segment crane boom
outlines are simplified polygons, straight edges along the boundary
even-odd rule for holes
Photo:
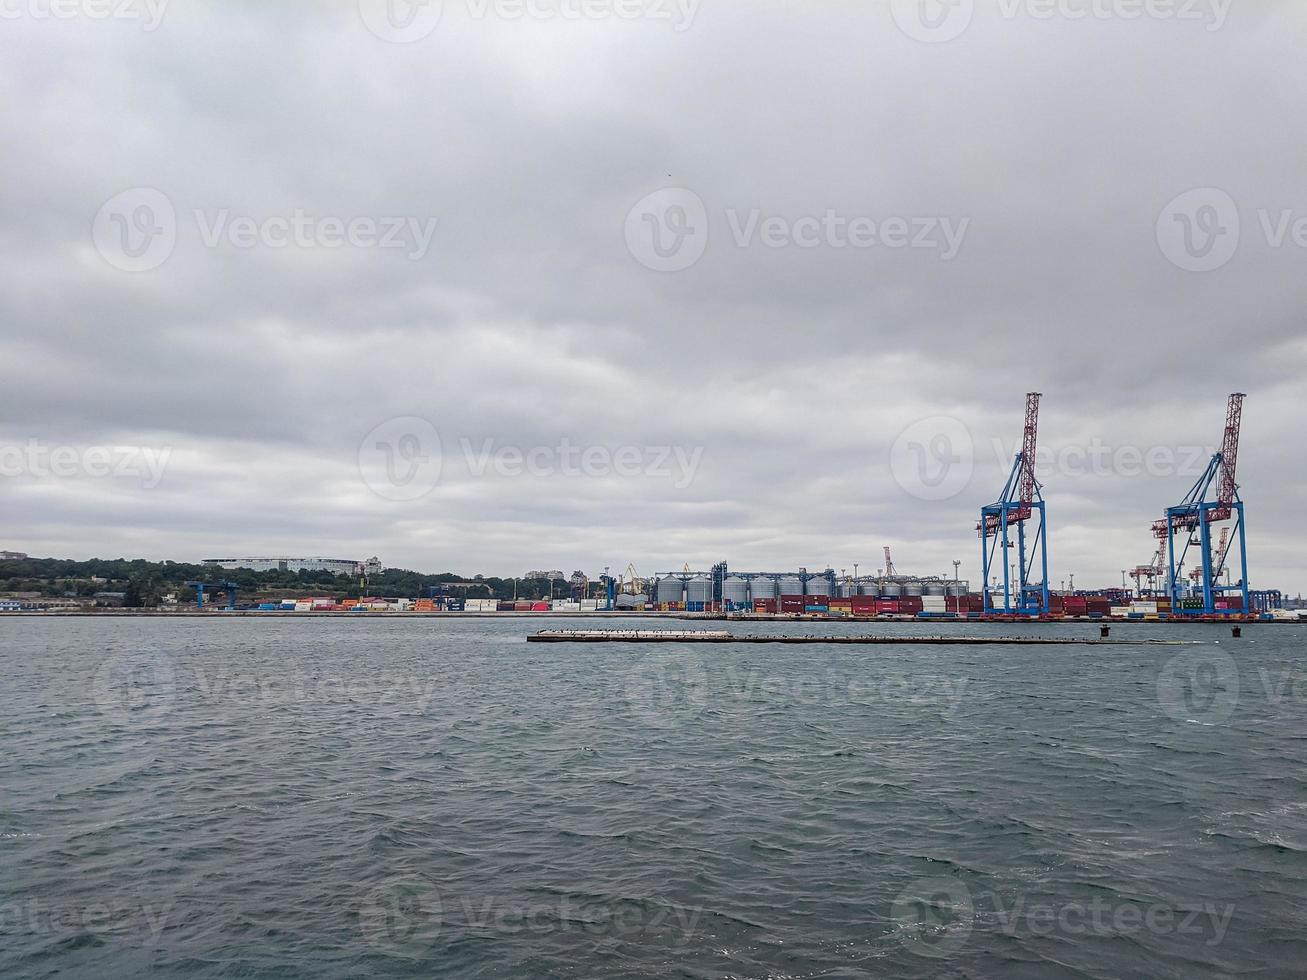
[[[1022,454],[1023,462],[1019,488],[1019,499],[1024,506],[1033,502],[1036,484],[1035,467],[1039,408],[1041,393],[1033,392],[1027,395]]]
[[[1218,499],[1224,516],[1216,519],[1228,519],[1237,488],[1236,471],[1240,435],[1243,399],[1247,396],[1242,393],[1230,394],[1226,423],[1222,446],[1222,457]]]

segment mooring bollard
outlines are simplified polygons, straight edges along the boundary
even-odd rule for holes
[[[1242,634],[1241,627],[1239,626],[1234,626],[1232,629],[1232,638],[1241,638]]]
[[[1111,628],[1108,626],[1101,626],[1100,631],[1100,637],[1104,639],[1109,637]]]

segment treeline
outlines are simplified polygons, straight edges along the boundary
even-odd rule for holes
[[[182,600],[193,600],[195,591],[184,586],[186,581],[235,581],[242,602],[262,593],[293,592],[341,598],[361,598],[363,594],[417,599],[445,586],[451,595],[488,598],[537,600],[571,595],[566,582],[541,579],[518,579],[476,576],[470,580],[456,573],[424,574],[404,569],[390,569],[370,578],[364,588],[359,579],[326,571],[232,570],[197,564],[120,559],[92,559],[85,561],[32,558],[0,562],[0,592],[25,592],[50,597],[91,597],[100,592],[124,592],[126,606],[156,606],[165,594],[174,593]],[[450,583],[475,583],[467,587],[450,587]]]

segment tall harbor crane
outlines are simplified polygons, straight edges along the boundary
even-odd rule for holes
[[[995,612],[1046,615],[1049,608],[1046,513],[1041,488],[1035,473],[1040,392],[1027,393],[1022,450],[1016,457],[1008,480],[998,501],[983,507],[977,529],[982,540],[982,590],[985,613]],[[996,605],[990,572],[996,561],[1002,562],[1002,606]],[[1041,577],[1038,582],[1031,582],[1037,560]],[[1027,523],[1035,525],[1028,532]],[[1013,543],[1013,527],[1017,538]]]
[[[1181,569],[1191,548],[1197,549],[1200,575],[1195,580],[1194,593],[1200,593],[1202,614],[1211,615],[1217,612],[1216,601],[1228,592],[1237,591],[1242,595],[1244,612],[1249,609],[1249,597],[1244,512],[1244,505],[1239,495],[1236,474],[1244,393],[1234,393],[1229,396],[1224,434],[1220,450],[1213,455],[1207,467],[1180,504],[1166,508],[1165,518],[1154,522],[1153,531],[1166,553],[1167,581],[1174,608],[1181,609],[1183,581]],[[1240,580],[1235,585],[1221,585],[1220,575],[1228,559],[1228,551],[1237,540],[1239,550]],[[1227,526],[1228,533],[1215,558],[1211,534],[1212,525],[1232,520],[1233,524]],[[1182,536],[1177,547],[1177,534]]]

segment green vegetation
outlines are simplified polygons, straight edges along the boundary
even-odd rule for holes
[[[452,572],[430,575],[402,569],[389,569],[369,580],[364,590],[358,580],[324,571],[310,572],[227,570],[196,564],[119,559],[93,559],[86,561],[32,558],[0,562],[0,593],[29,593],[51,598],[68,597],[90,598],[99,592],[123,592],[126,607],[156,607],[164,594],[175,593],[180,601],[194,601],[194,590],[184,587],[185,581],[236,581],[242,605],[259,596],[316,596],[359,599],[364,594],[388,597],[418,598],[427,596],[430,589],[448,585],[450,595],[481,598],[549,599],[552,590],[547,579],[517,579],[505,578],[476,576],[470,579]],[[570,595],[566,582],[553,582],[553,597]]]

